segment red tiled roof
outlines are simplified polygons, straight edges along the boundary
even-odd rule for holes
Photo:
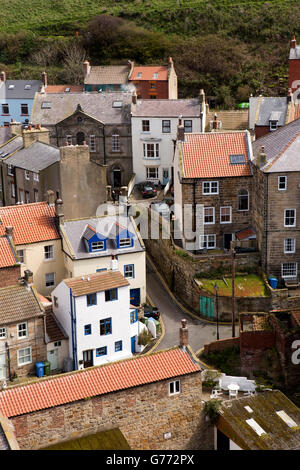
[[[245,229],[235,233],[237,239],[239,240],[243,240],[248,238],[256,234],[253,228],[247,228]]]
[[[183,166],[184,172],[183,176],[187,178],[211,178],[224,177],[247,176],[251,176],[251,172],[249,162],[249,158],[246,141],[247,137],[245,130],[240,132],[222,132],[199,134],[185,134],[185,141],[180,143],[182,149],[183,159]],[[246,164],[230,164],[230,155],[241,155],[245,155]]]
[[[299,327],[300,327],[300,312],[299,310],[297,311],[293,311],[292,314],[293,317]]]
[[[17,263],[13,250],[7,238],[5,237],[0,237],[0,268],[8,267],[16,265]]]
[[[135,80],[145,80],[149,81],[156,80],[168,80],[168,66],[135,66],[133,70],[132,74],[130,78],[130,81]],[[158,75],[157,78],[153,78],[155,73],[159,74]],[[141,77],[138,76],[139,73],[141,73]]]
[[[0,392],[0,410],[6,418],[24,414],[69,403],[89,397],[96,396],[116,391],[121,390],[200,371],[200,367],[194,363],[187,351],[183,351],[179,347],[169,350],[109,364],[55,377],[39,381],[23,386],[14,387]]]
[[[46,90],[45,88],[46,93],[61,93],[66,92],[66,93],[82,92],[83,90],[83,86],[79,85],[47,85]],[[67,88],[71,89],[67,92],[66,91]]]
[[[15,245],[19,245],[57,239],[60,237],[55,224],[55,207],[49,206],[47,202],[38,202],[40,203],[35,203],[20,205],[0,207],[0,236],[5,234],[5,227],[9,226],[13,226],[13,237]]]

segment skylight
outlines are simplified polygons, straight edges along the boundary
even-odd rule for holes
[[[142,76],[142,72],[138,72],[137,74],[137,78],[141,78]]]
[[[233,164],[242,164],[246,163],[245,155],[243,154],[238,154],[234,155],[230,155],[230,163]]]
[[[12,84],[8,86],[8,89],[14,89],[15,85],[12,85]]]
[[[158,78],[158,73],[154,73],[153,76],[153,78]]]
[[[291,418],[287,414],[284,410],[279,410],[281,411],[276,411],[276,413],[290,428],[295,427],[297,427],[297,423]]]
[[[246,422],[260,437],[263,434],[267,434],[259,425],[254,419],[250,419],[246,420]]]
[[[31,89],[31,85],[30,84],[26,84],[24,88],[26,90],[27,90]]]
[[[67,92],[70,92],[70,87],[68,87],[63,91]]]
[[[42,102],[41,108],[44,109],[51,109],[51,102]]]
[[[250,413],[253,413],[253,411],[250,406],[248,406],[248,405],[244,407],[246,410],[247,411]]]
[[[112,105],[113,108],[121,108],[123,103],[122,101],[114,101]]]

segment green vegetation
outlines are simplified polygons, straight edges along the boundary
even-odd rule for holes
[[[289,41],[294,33],[300,37],[300,4],[292,4],[286,0],[271,0],[267,2],[260,0],[192,0],[85,0],[26,0],[2,0],[0,22],[0,66],[5,69],[9,78],[32,77],[38,79],[43,68],[47,67],[49,83],[64,83],[75,80],[80,66],[82,53],[95,64],[124,63],[130,58],[140,64],[166,63],[168,56],[172,56],[178,76],[180,97],[197,96],[200,88],[204,88],[206,94],[216,96],[219,105],[228,108],[248,99],[250,93],[275,95],[286,94]],[[72,54],[67,54],[71,48]]]
[[[252,275],[235,276],[235,297],[263,297],[269,295],[262,279],[258,275],[250,274]],[[221,279],[199,279],[204,289],[212,293],[215,293],[214,285],[218,285],[218,296],[232,296],[232,277],[226,277],[225,280]]]
[[[211,352],[207,354],[202,354],[200,358],[204,360],[208,364],[228,375],[234,376],[235,375],[240,375],[240,351],[239,347],[228,348],[220,351]]]
[[[214,424],[217,420],[219,415],[219,411],[221,406],[221,400],[216,399],[212,399],[212,400],[205,402],[204,411],[205,414],[209,417],[211,422]]]
[[[99,433],[68,441],[63,442],[47,447],[41,450],[96,450],[130,450],[130,446],[123,435],[119,429],[115,429],[107,431],[99,432]]]

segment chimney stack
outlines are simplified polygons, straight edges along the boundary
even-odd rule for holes
[[[137,104],[137,95],[135,90],[132,95],[132,104]]]
[[[186,319],[182,319],[181,321],[180,336],[180,347],[184,349],[185,349],[188,344],[188,334],[187,321]]]
[[[11,238],[13,237],[13,227],[11,226],[6,226],[5,228],[5,232],[8,237]]]
[[[45,88],[47,87],[47,74],[44,70],[42,73],[42,81]]]
[[[47,193],[47,202],[50,207],[56,206],[55,205],[55,194],[53,190],[48,190]]]
[[[257,166],[260,168],[264,166],[266,164],[267,158],[264,150],[264,146],[261,146],[259,152],[257,156]]]
[[[89,73],[90,65],[88,60],[85,60],[83,63],[83,69],[84,77],[85,79],[88,73]]]
[[[59,226],[63,224],[64,222],[63,204],[63,201],[60,199],[56,199],[55,204],[55,208],[56,216],[58,219],[58,224]]]
[[[119,270],[118,261],[119,260],[117,260],[115,255],[112,255],[110,265],[111,270],[113,271],[117,271]]]
[[[31,286],[33,283],[33,273],[29,270],[28,269],[24,271],[24,279],[27,286]]]
[[[185,139],[184,134],[184,124],[183,126],[181,117],[179,117],[179,121],[177,129],[177,140],[180,141],[184,142]]]
[[[292,40],[290,42],[290,46],[291,48],[295,48],[296,46],[296,40],[295,35],[293,35]]]
[[[0,81],[1,81],[5,82],[6,80],[6,75],[5,71],[1,71],[0,76]]]

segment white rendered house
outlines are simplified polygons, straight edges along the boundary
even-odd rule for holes
[[[199,97],[194,99],[148,100],[138,100],[132,106],[132,137],[133,169],[136,184],[147,180],[165,186],[172,177],[173,167],[174,146],[177,138],[177,129],[179,117],[181,119],[186,133],[205,132],[206,109],[204,92],[201,90]]]
[[[53,313],[69,336],[69,356],[73,361],[73,369],[75,370],[131,357],[136,350],[140,325],[138,318],[138,310],[130,306],[129,283],[118,270],[118,264],[115,260],[111,270],[81,277],[65,279],[53,290],[52,297]]]

